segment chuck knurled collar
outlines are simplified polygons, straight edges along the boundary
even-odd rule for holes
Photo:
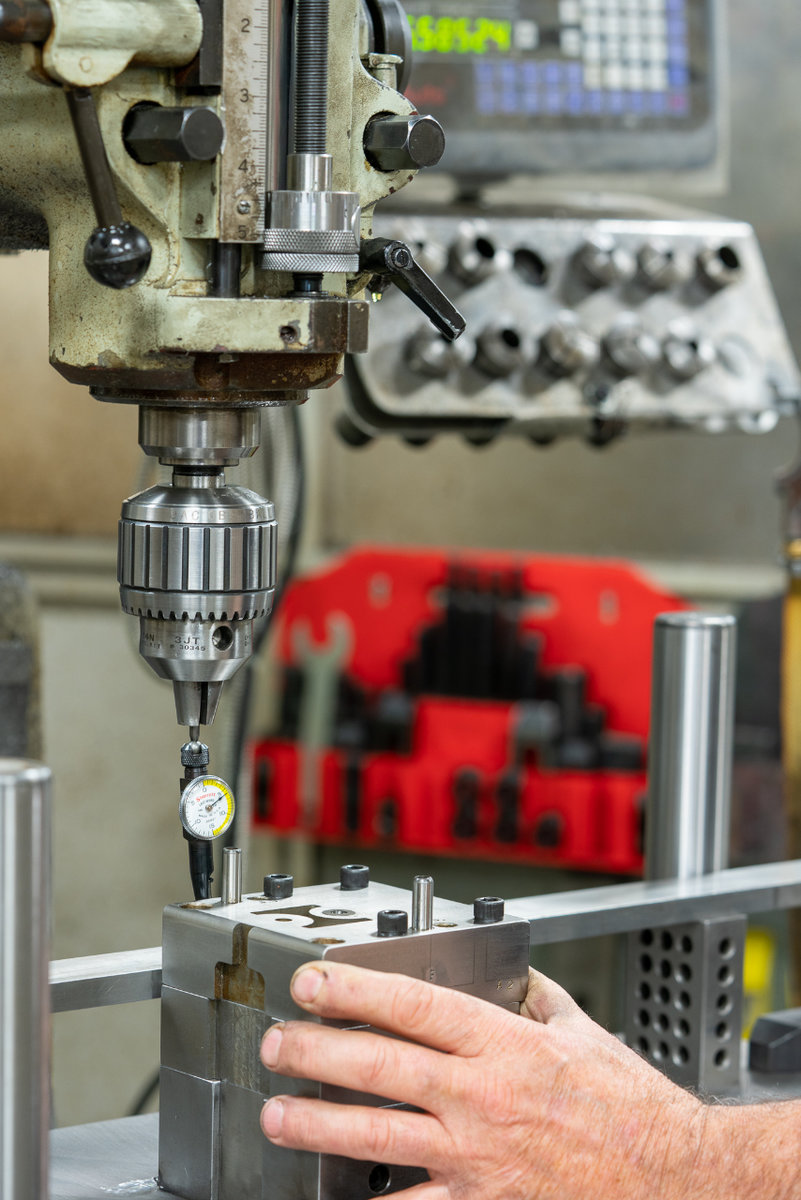
[[[210,759],[208,746],[201,742],[187,742],[181,748],[181,765],[185,767],[195,768],[208,767]]]

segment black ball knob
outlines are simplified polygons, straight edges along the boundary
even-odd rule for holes
[[[487,924],[500,922],[504,919],[505,903],[501,897],[479,897],[474,900],[473,904],[474,920],[475,924]]]
[[[275,873],[264,876],[264,894],[267,899],[276,900],[282,900],[290,898],[293,894],[294,888],[294,877],[290,874]]]
[[[370,878],[370,872],[369,867],[359,864],[347,864],[340,867],[340,888],[344,891],[350,891],[363,890],[369,886]]]
[[[84,264],[91,277],[101,285],[120,290],[133,286],[141,280],[149,268],[152,252],[150,243],[143,232],[128,222],[124,221],[119,224],[95,228],[87,241],[84,251]]]
[[[377,915],[377,932],[379,937],[393,937],[404,936],[408,931],[408,915],[405,910],[381,910]]]

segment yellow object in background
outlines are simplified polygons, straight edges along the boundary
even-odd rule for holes
[[[759,928],[752,928],[747,931],[744,958],[744,989],[743,1038],[749,1038],[754,1023],[759,1016],[773,1011],[775,1007],[773,990],[776,959],[776,937],[770,930]]]

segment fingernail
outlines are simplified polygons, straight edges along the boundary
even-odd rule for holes
[[[281,1025],[275,1025],[267,1031],[262,1041],[261,1048],[261,1058],[264,1065],[268,1067],[275,1067],[278,1061],[283,1034],[283,1030]]]
[[[319,969],[312,967],[300,969],[293,979],[291,986],[292,993],[295,999],[304,1003],[310,1003],[316,998],[322,986],[324,979],[324,973]]]
[[[270,1138],[276,1138],[280,1136],[284,1114],[284,1104],[278,1099],[269,1099],[262,1109],[261,1122],[263,1130],[266,1136]]]

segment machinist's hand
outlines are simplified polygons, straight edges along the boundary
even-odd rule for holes
[[[342,1030],[303,1021],[273,1026],[264,1037],[261,1053],[264,1064],[279,1074],[317,1080],[408,1103],[424,1112],[353,1106],[287,1096],[274,1097],[263,1107],[262,1126],[267,1137],[278,1145],[389,1164],[425,1166],[431,1181],[397,1195],[422,1200],[661,1200],[740,1195],[730,1187],[719,1192],[705,1187],[709,1169],[717,1175],[726,1152],[708,1128],[711,1109],[673,1084],[588,1018],[561,988],[532,970],[522,1018],[465,994],[406,977],[373,972],[341,964],[316,962],[299,969],[292,982],[292,995],[300,1006],[316,1016],[362,1022],[411,1040],[401,1041],[361,1030]]]

